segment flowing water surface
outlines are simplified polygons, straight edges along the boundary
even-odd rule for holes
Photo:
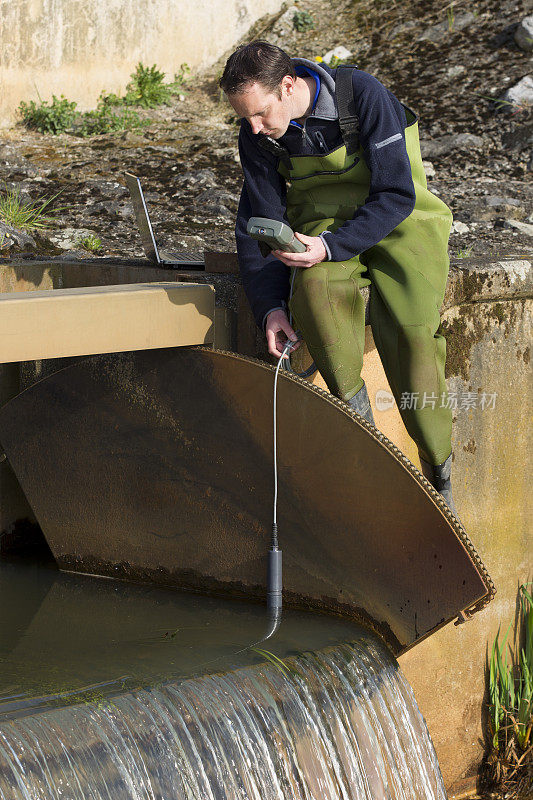
[[[410,689],[387,647],[372,633],[350,622],[303,612],[287,612],[277,633],[265,642],[257,643],[267,628],[264,607],[82,576],[66,575],[53,570],[0,562],[0,800],[283,800],[444,800],[445,792],[431,741]]]

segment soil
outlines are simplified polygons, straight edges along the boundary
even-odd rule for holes
[[[339,0],[335,4],[335,30],[332,34],[331,5],[325,0],[300,0],[299,8],[312,14],[314,29],[299,33],[293,26],[294,9],[258,21],[247,38],[260,36],[280,45],[292,53],[313,59],[341,44],[354,53],[349,60],[373,74],[419,114],[423,155],[427,159],[430,187],[451,206],[456,221],[450,242],[451,256],[523,254],[532,251],[531,181],[532,106],[497,105],[486,98],[498,98],[531,70],[531,56],[514,44],[513,31],[532,6],[510,0],[458,0],[452,4],[427,0]],[[43,135],[18,126],[3,133],[0,142],[0,179],[21,190],[23,197],[34,200],[60,191],[58,221],[35,242],[38,252],[90,254],[80,251],[79,240],[92,233],[103,241],[98,255],[143,256],[123,175],[127,170],[141,177],[158,240],[171,247],[193,251],[235,249],[233,227],[242,177],[238,161],[236,118],[215,84],[224,60],[190,80],[184,101],[139,113],[153,122],[141,133],[110,134],[83,139],[71,134]],[[26,241],[7,249],[5,237],[3,255],[33,248]]]

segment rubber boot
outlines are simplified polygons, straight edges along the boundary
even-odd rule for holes
[[[452,497],[451,474],[452,454],[440,465],[433,465],[420,458],[422,472],[424,476],[442,496],[452,513],[458,518]]]
[[[365,382],[359,391],[347,402],[352,408],[368,422],[372,424],[375,428],[375,424],[366,387]]]

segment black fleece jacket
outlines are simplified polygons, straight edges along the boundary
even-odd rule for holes
[[[365,161],[371,173],[369,193],[364,205],[354,210],[354,216],[333,233],[326,231],[322,236],[329,260],[342,261],[364,252],[379,242],[410,214],[415,204],[415,192],[405,142],[406,117],[404,108],[397,98],[374,77],[356,68],[353,73],[354,96],[359,123],[359,141]],[[239,137],[239,149],[244,178],[236,225],[237,250],[242,283],[258,326],[263,327],[265,317],[271,310],[284,307],[289,295],[289,268],[272,256],[262,257],[257,241],[246,235],[246,225],[251,215],[287,221],[285,180],[277,170],[278,158],[258,145],[259,135],[254,135],[248,122],[242,120]],[[303,129],[292,124],[278,141],[293,155],[325,155],[342,145],[335,94],[335,70],[321,64],[297,58],[292,60],[297,68],[317,72],[321,82],[317,101]]]

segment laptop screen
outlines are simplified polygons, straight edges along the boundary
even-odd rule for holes
[[[141,186],[140,181],[137,177],[129,173],[125,173],[126,182],[131,195],[135,216],[140,233],[144,250],[147,258],[158,265],[161,261],[154,236],[145,201]]]

